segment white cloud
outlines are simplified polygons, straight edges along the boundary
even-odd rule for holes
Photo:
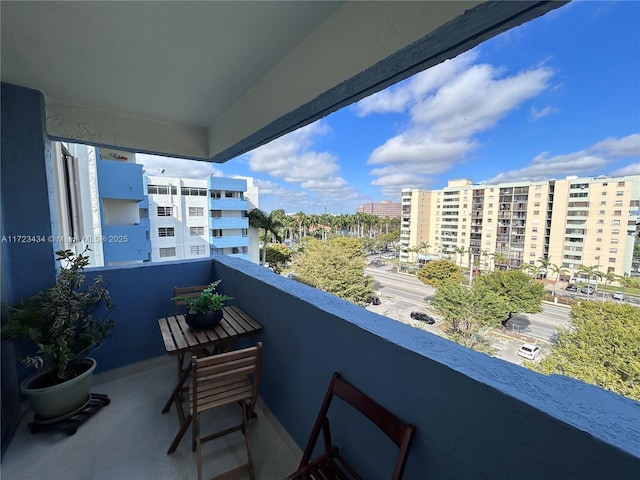
[[[536,121],[542,118],[552,114],[556,113],[558,110],[550,106],[547,106],[541,109],[537,109],[536,107],[532,107],[530,110],[530,115],[533,120]]]
[[[384,195],[398,195],[402,187],[421,187],[431,182],[433,175],[442,174],[453,168],[455,164],[467,161],[467,155],[481,146],[475,135],[494,127],[497,123],[523,103],[549,88],[550,81],[554,73],[552,69],[543,65],[508,76],[503,69],[487,64],[474,64],[479,55],[476,49],[429,69],[398,85],[359,102],[355,108],[359,116],[390,112],[410,112],[411,123],[396,136],[387,140],[371,153],[367,163],[377,166],[369,172],[374,176],[373,185],[382,187]]]
[[[204,161],[196,161],[153,155],[137,153],[136,156],[136,161],[144,166],[144,170],[147,175],[156,176],[163,175],[167,177],[202,179],[212,176],[222,176],[221,170],[216,167],[216,164]]]
[[[292,186],[291,190],[281,187],[277,190],[275,182],[270,182],[270,189],[266,191],[260,188],[260,205],[267,205],[267,210],[274,208],[284,208],[288,211],[322,212],[326,208],[330,211],[354,211],[358,206],[366,201],[362,195],[354,190],[340,174],[339,159],[330,152],[315,151],[313,147],[318,138],[332,133],[326,121],[320,120],[277,139],[247,154],[249,167],[254,172],[267,174],[277,180],[281,180]],[[296,190],[296,188],[305,189],[304,193]]]
[[[633,163],[613,171],[610,175],[614,176],[640,175],[640,162]]]
[[[640,134],[633,134],[619,139],[608,138],[578,152],[553,156],[549,156],[548,152],[544,152],[536,156],[529,165],[522,168],[501,173],[485,182],[490,184],[495,183],[520,180],[542,180],[555,177],[563,177],[569,175],[593,175],[606,171],[606,167],[617,161],[620,157],[635,157],[640,156]],[[620,168],[610,173],[612,176],[640,174],[640,168],[638,163],[634,163],[625,167]]]
[[[599,142],[591,147],[591,151],[599,151],[606,155],[613,157],[621,157],[640,156],[640,134],[633,134],[620,139],[608,138]]]
[[[357,116],[362,117],[376,113],[403,112],[410,106],[421,100],[422,98],[441,87],[467,68],[475,61],[478,55],[477,49],[464,53],[453,59],[441,63],[427,70],[423,71],[400,83],[370,96],[358,102],[352,107],[356,112]]]

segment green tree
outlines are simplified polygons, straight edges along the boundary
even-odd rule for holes
[[[247,215],[249,219],[249,223],[251,226],[263,231],[264,235],[263,240],[263,245],[262,264],[266,264],[266,254],[269,235],[277,238],[278,230],[283,227],[280,218],[282,215],[281,210],[275,210],[268,214],[259,209],[253,209],[248,212]]]
[[[449,282],[456,283],[460,283],[464,281],[464,277],[462,274],[462,269],[452,261],[443,259],[429,262],[419,270],[417,276],[422,282],[435,288],[439,288],[444,284]]]
[[[450,339],[475,350],[492,353],[488,335],[490,330],[500,325],[508,306],[505,298],[498,293],[493,291],[485,284],[477,282],[470,288],[460,284],[446,283],[439,287],[432,301],[432,305],[443,319],[447,327],[446,333]]]
[[[544,286],[530,277],[522,271],[514,270],[506,271],[495,271],[488,274],[476,277],[474,284],[478,284],[486,286],[487,290],[495,292],[503,298],[506,306],[504,319],[502,323],[506,324],[513,315],[519,313],[537,313],[542,311],[541,306],[541,302],[545,295]]]
[[[291,259],[291,252],[285,245],[281,244],[272,244],[267,247],[266,256],[266,261],[273,269],[277,273],[281,273],[282,270]]]
[[[578,302],[572,306],[569,328],[559,330],[556,344],[552,347],[550,355],[542,359],[538,365],[527,365],[532,369],[545,374],[559,374],[569,376],[640,401],[640,309],[628,304],[609,302],[600,303],[588,302]]]
[[[309,237],[305,242],[303,249],[294,256],[293,264],[296,274],[296,280],[340,297],[360,305],[366,305],[373,294],[374,281],[371,277],[364,274],[365,262],[366,257],[362,250],[361,244],[358,239],[349,237],[336,237],[323,242]]]

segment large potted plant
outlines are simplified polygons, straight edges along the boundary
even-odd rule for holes
[[[107,318],[113,307],[105,280],[100,276],[91,284],[85,285],[84,269],[89,263],[89,257],[84,252],[77,254],[69,250],[56,251],[57,261],[61,261],[61,268],[55,285],[10,307],[7,321],[3,327],[3,331],[9,339],[30,342],[33,346],[30,354],[24,356],[23,363],[38,370],[21,383],[21,390],[29,399],[37,419],[47,420],[64,417],[82,408],[90,399],[89,391],[96,361],[87,356],[106,339],[110,337],[114,324],[113,320]]]
[[[187,308],[187,313],[185,316],[185,320],[190,327],[195,329],[210,328],[218,324],[224,315],[222,310],[225,302],[234,298],[223,294],[217,293],[216,288],[222,280],[216,280],[210,284],[197,295],[179,295],[172,298],[173,301],[177,300],[183,302]]]

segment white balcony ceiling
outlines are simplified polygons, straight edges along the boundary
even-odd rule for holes
[[[1,81],[42,91],[45,97],[47,130],[50,137],[181,157],[224,161],[323,116],[365,96],[475,46],[482,41],[561,5],[544,2],[312,2],[52,2],[2,1],[1,8]]]

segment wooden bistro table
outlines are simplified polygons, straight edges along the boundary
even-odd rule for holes
[[[252,335],[260,331],[263,327],[237,306],[224,306],[223,311],[223,318],[215,327],[208,329],[194,330],[188,326],[183,315],[171,316],[158,320],[164,343],[168,355],[177,357],[178,367],[178,381],[164,407],[162,413],[166,413],[171,407],[172,402],[176,404],[176,409],[180,422],[180,429],[176,436],[167,453],[172,453],[177,447],[191,421],[191,415],[185,415],[182,403],[182,393],[191,372],[191,365],[183,366],[185,355],[196,355],[204,351],[208,354],[220,353],[231,350],[236,340],[242,337]]]

